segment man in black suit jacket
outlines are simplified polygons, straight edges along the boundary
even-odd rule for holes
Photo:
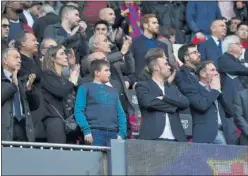
[[[217,63],[218,58],[222,55],[223,52],[222,47],[222,40],[225,38],[226,34],[226,26],[225,22],[221,19],[222,20],[215,20],[211,25],[211,37],[208,38],[208,40],[198,45],[198,50],[200,51],[201,55],[201,60],[203,61],[210,60],[214,61],[215,66],[218,68],[218,61]]]
[[[224,96],[221,92],[220,76],[215,67],[213,61],[204,61],[198,66],[197,70],[197,74],[199,78],[199,84],[194,84],[195,88],[188,88],[184,91],[186,96],[189,100],[192,114],[193,118],[193,142],[204,143],[225,144],[229,143],[229,139],[228,126],[225,111],[231,116],[233,115],[232,110],[231,102],[225,101]]]
[[[187,108],[189,105],[187,98],[182,95],[175,85],[166,84],[171,75],[171,69],[167,62],[165,54],[163,49],[159,48],[150,49],[146,55],[146,59],[147,63],[149,69],[152,74],[152,78],[147,81],[137,83],[136,88],[137,95],[142,115],[142,119],[140,133],[140,139],[155,140],[162,140],[173,141],[186,142],[187,139],[180,121],[178,110]]]

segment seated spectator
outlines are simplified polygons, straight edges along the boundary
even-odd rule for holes
[[[80,21],[79,14],[79,12],[77,8],[73,6],[64,6],[61,11],[61,23],[53,24],[55,25],[50,25],[45,29],[43,38],[50,38],[55,40],[59,45],[63,45],[68,49],[73,49],[75,53],[76,57],[76,63],[79,63],[81,58],[85,57],[89,52],[88,47],[88,43],[85,38],[84,33],[86,29],[86,24],[82,21]]]
[[[43,69],[42,90],[44,102],[44,116],[43,120],[46,134],[47,138],[47,142],[54,143],[66,143],[66,137],[65,124],[62,118],[66,119],[67,118],[65,114],[64,107],[67,96],[74,91],[74,87],[77,83],[79,75],[79,67],[71,72],[70,76],[69,81],[62,76],[62,71],[63,67],[68,67],[68,62],[64,47],[59,45],[60,46],[52,46],[48,49],[44,58],[43,65]]]
[[[39,43],[40,42],[43,40],[44,32],[47,26],[49,25],[53,25],[59,22],[60,20],[59,16],[56,15],[54,10],[52,6],[48,4],[43,4],[41,7],[42,15],[43,16],[39,18],[34,21],[33,28],[34,33]]]
[[[198,45],[198,49],[201,55],[201,60],[203,61],[210,60],[214,61],[215,66],[218,68],[218,59],[222,54],[223,53],[222,48],[222,40],[225,38],[226,34],[226,25],[224,21],[222,20],[215,20],[211,25],[211,34],[212,36],[206,41]],[[207,2],[210,3],[215,3],[213,2]],[[198,2],[201,3],[203,2]]]
[[[237,36],[227,36],[223,42],[223,51],[225,52],[218,60],[219,64],[219,71],[222,77],[223,92],[227,95],[225,96],[229,99],[229,103],[233,101],[236,93],[242,90],[244,90],[244,87],[241,82],[240,77],[241,76],[248,76],[248,68],[243,65],[242,64],[239,59],[239,58],[242,54],[242,48],[239,37]]]
[[[35,140],[35,134],[34,125],[30,114],[30,110],[36,110],[39,106],[39,102],[36,102],[37,98],[34,91],[32,91],[32,86],[35,79],[35,74],[29,74],[28,78],[24,78],[17,77],[18,72],[21,66],[21,58],[19,52],[14,48],[6,48],[2,53],[2,79],[1,83],[2,87],[1,91],[2,97],[1,96],[2,103],[1,107],[2,133],[2,140],[9,141],[31,141],[31,142]],[[34,100],[30,104],[27,102],[27,98]]]
[[[228,32],[228,35],[232,35],[236,34],[237,28],[237,26],[241,23],[241,19],[237,17],[233,17],[230,22],[230,28]]]
[[[203,143],[224,144],[230,143],[229,132],[225,111],[229,116],[233,116],[231,103],[228,104],[223,93],[221,93],[221,89],[220,76],[215,67],[213,61],[203,61],[198,67],[196,72],[199,79],[199,84],[194,84],[194,88],[191,87],[184,90],[185,96],[189,99],[193,121],[193,142],[199,143]]]
[[[104,60],[95,60],[91,62],[90,70],[91,74],[94,78],[93,82],[82,84],[84,85],[80,86],[78,91],[75,106],[75,115],[77,122],[81,129],[84,134],[84,139],[86,143],[99,146],[110,146],[110,139],[125,139],[126,135],[126,118],[121,104],[119,98],[117,91],[111,87],[105,84],[109,82],[110,76],[110,66],[108,61]]]
[[[248,145],[248,89],[238,92],[234,100],[235,116],[236,125],[237,125],[239,129],[241,129],[240,144],[243,145]]]
[[[9,20],[5,17],[2,15],[1,20],[1,45],[2,51],[7,48],[9,47],[8,34],[9,36]]]
[[[243,48],[248,48],[248,23],[240,23],[237,27],[237,32],[236,32],[239,37],[240,37],[241,43]]]
[[[145,58],[148,66],[149,71],[152,73],[152,78],[147,81],[142,82],[138,82],[136,86],[136,90],[139,104],[143,120],[142,119],[140,130],[140,139],[153,140],[160,140],[171,141],[186,142],[187,139],[180,121],[178,110],[187,108],[189,105],[187,98],[182,95],[175,85],[167,84],[168,79],[171,75],[171,69],[166,60],[167,59],[164,52],[162,48],[153,48],[148,51]]]
[[[9,28],[9,32],[8,41],[10,41],[16,38],[18,34],[24,31],[23,28],[23,24],[25,24],[20,18],[19,20],[19,15],[23,12],[22,3],[19,1],[8,1],[6,4],[4,11],[4,13],[9,20],[9,24],[10,24]]]
[[[190,1],[187,3],[186,16],[186,20],[189,27],[192,32],[192,34],[197,36],[197,38],[201,39],[207,37],[207,39],[209,35],[211,35],[210,27],[213,22],[217,19],[222,16],[217,2],[215,1],[209,2],[211,1],[204,1],[206,2],[198,1]]]
[[[145,14],[141,20],[140,25],[141,26],[143,30],[143,34],[141,36],[134,39],[131,50],[135,61],[135,74],[132,81],[133,83],[136,82],[138,77],[145,67],[145,63],[144,58],[146,54],[149,49],[158,47],[164,49],[165,54],[168,55],[168,46],[165,44],[157,40],[156,37],[159,31],[159,26],[158,21],[155,15],[153,14]]]

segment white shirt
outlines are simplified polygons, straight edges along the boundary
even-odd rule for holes
[[[27,20],[28,25],[31,27],[33,26],[34,22],[33,18],[30,12],[26,10],[23,10],[23,13]]]
[[[165,126],[163,132],[159,138],[165,139],[169,139],[174,140],[175,138],[171,129],[170,121],[167,113],[165,113]],[[162,91],[164,96],[165,93],[164,88],[164,85],[162,85],[156,81],[154,80],[153,80],[159,87]]]
[[[219,43],[218,39],[219,40],[217,37],[213,36],[212,37],[218,47]]]

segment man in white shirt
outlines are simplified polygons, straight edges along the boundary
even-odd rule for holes
[[[149,71],[152,75],[152,79],[142,82],[138,82],[136,86],[136,90],[142,116],[142,120],[140,130],[140,139],[154,140],[177,141],[186,143],[187,139],[180,121],[178,110],[187,108],[189,106],[189,102],[187,98],[181,94],[177,87],[173,85],[167,84],[168,80],[171,75],[171,69],[168,63],[163,49],[157,48],[153,48],[148,51],[145,57]]]

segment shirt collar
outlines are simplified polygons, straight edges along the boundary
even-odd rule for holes
[[[164,87],[164,84],[163,84],[158,81],[154,79],[151,79],[160,87]]]
[[[3,69],[5,75],[7,79],[12,80],[11,78],[12,74],[12,73],[5,69]]]
[[[212,36],[213,39],[218,46],[219,44],[219,40],[221,39],[216,38],[218,37]]]
[[[199,84],[203,86],[205,89],[209,90],[209,87],[204,83],[200,81],[199,80]]]

